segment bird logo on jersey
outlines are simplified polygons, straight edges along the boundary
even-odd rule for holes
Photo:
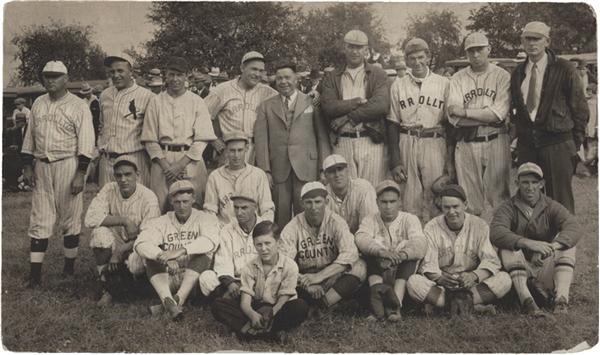
[[[128,108],[130,113],[125,116],[126,117],[130,115],[133,115],[133,119],[136,120],[137,120],[137,110],[135,104],[135,99],[132,99],[129,104],[129,106]]]

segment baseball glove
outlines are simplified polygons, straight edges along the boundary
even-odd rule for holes
[[[474,306],[472,293],[466,289],[452,289],[446,288],[447,303],[448,303],[450,310],[450,317],[468,318],[472,315]]]

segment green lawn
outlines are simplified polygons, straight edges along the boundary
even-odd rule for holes
[[[570,314],[557,316],[555,320],[535,319],[522,316],[514,309],[504,309],[496,316],[479,316],[471,320],[450,320],[445,317],[425,318],[415,311],[407,315],[401,324],[371,323],[365,320],[366,310],[356,313],[339,310],[321,321],[308,321],[299,329],[291,333],[291,343],[284,347],[260,341],[242,344],[214,319],[206,308],[194,307],[188,308],[183,322],[173,323],[164,318],[152,319],[145,308],[157,301],[150,296],[131,303],[118,303],[108,309],[96,309],[94,295],[94,268],[92,254],[89,248],[89,230],[83,232],[75,280],[63,280],[60,275],[63,263],[61,239],[52,239],[45,259],[43,288],[33,291],[24,288],[24,279],[28,272],[29,239],[26,235],[31,197],[30,193],[5,193],[2,200],[3,213],[2,232],[2,338],[5,348],[12,351],[49,352],[204,352],[222,350],[305,352],[549,352],[558,349],[570,348],[583,341],[593,344],[598,342],[598,206],[597,178],[580,179],[574,178],[578,219],[586,235],[578,247],[576,275],[572,288]],[[96,190],[93,185],[88,187],[85,196],[86,206]]]

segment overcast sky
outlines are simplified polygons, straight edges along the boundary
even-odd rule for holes
[[[133,46],[138,46],[152,37],[155,28],[148,20],[146,16],[150,7],[150,2],[98,2],[94,1],[78,2],[26,2],[21,1],[4,4],[4,66],[3,70],[4,86],[8,80],[8,75],[17,65],[14,59],[16,47],[9,42],[24,27],[36,24],[43,24],[48,23],[52,20],[59,20],[67,24],[76,23],[93,26],[95,31],[94,39],[107,53],[118,52]],[[410,17],[422,15],[430,9],[441,10],[451,8],[465,25],[470,10],[478,8],[481,3],[397,3],[374,3],[375,11],[382,19],[386,36],[392,42],[396,41],[403,36],[405,24]],[[303,8],[307,9],[326,6],[326,3],[302,3]]]

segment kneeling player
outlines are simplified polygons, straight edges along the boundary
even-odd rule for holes
[[[125,158],[119,158],[114,162],[113,171],[115,181],[104,186],[92,201],[85,216],[85,226],[92,229],[90,245],[93,251],[102,289],[102,296],[98,302],[99,306],[109,305],[113,299],[109,289],[111,278],[117,275],[123,264],[127,259],[127,267],[132,274],[136,275],[144,272],[143,264],[138,254],[132,251],[134,242],[142,225],[152,219],[161,216],[156,195],[146,187],[136,182],[139,175],[137,165],[132,161]]]
[[[308,307],[304,300],[297,298],[296,287],[298,280],[298,267],[292,259],[278,251],[274,224],[269,221],[262,221],[254,229],[252,235],[254,245],[258,253],[258,257],[252,259],[242,271],[241,280],[241,301],[223,298],[217,299],[214,303],[212,309],[215,318],[229,327],[238,334],[246,338],[263,337],[274,337],[281,341],[285,341],[285,331],[297,326],[307,318]]]
[[[407,284],[408,294],[417,301],[426,303],[426,313],[432,313],[432,306],[443,308],[446,304],[446,291],[459,289],[468,290],[472,293],[472,301],[474,305],[489,304],[502,297],[511,289],[511,281],[509,276],[506,272],[500,271],[500,260],[489,239],[489,227],[483,219],[465,212],[467,206],[466,195],[462,187],[455,185],[448,185],[441,191],[441,203],[443,214],[428,222],[424,228],[424,232],[428,242],[428,247],[421,270],[422,274],[417,274],[410,277]]]
[[[284,254],[296,260],[300,270],[298,295],[311,304],[317,306],[316,309],[325,309],[344,299],[350,298],[359,288],[366,277],[366,263],[359,258],[357,248],[354,242],[354,238],[343,218],[331,211],[327,206],[327,190],[320,182],[311,182],[304,185],[301,191],[301,198],[304,208],[304,212],[294,217],[282,231],[279,247]]]
[[[401,321],[400,310],[406,289],[406,280],[417,271],[419,260],[424,257],[427,249],[427,242],[423,233],[419,219],[414,215],[400,211],[401,199],[401,188],[393,181],[387,179],[378,185],[376,189],[379,213],[375,213],[365,218],[361,224],[356,234],[356,243],[359,249],[367,258],[369,284],[371,291],[371,303],[373,314],[370,318],[382,319],[387,316],[388,321]]]
[[[135,250],[144,258],[147,274],[165,309],[174,320],[182,319],[182,307],[191,292],[198,284],[199,275],[210,266],[212,254],[218,245],[218,230],[216,217],[208,213],[192,208],[195,199],[194,185],[188,180],[178,180],[169,187],[169,200],[174,210],[149,222],[141,232],[134,245]]]

